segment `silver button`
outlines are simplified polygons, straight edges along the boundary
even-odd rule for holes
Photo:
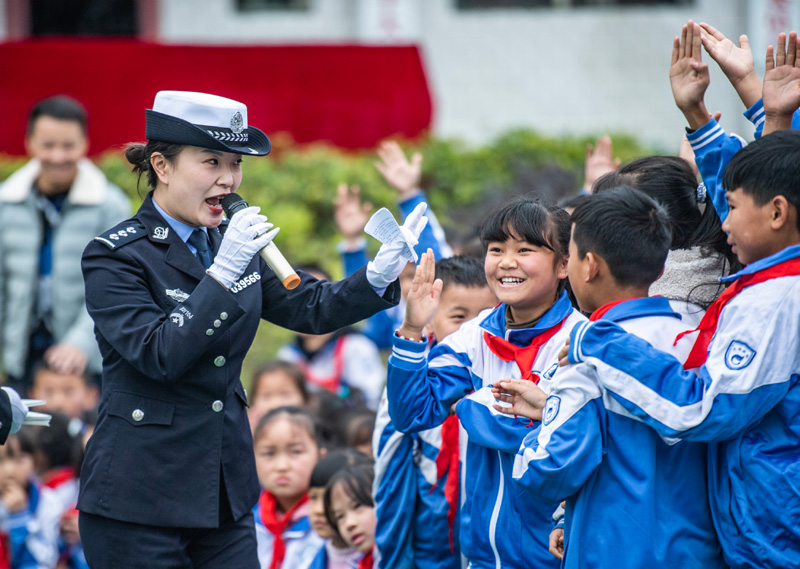
[[[214,334],[214,330],[212,329],[207,329],[206,333],[209,337],[210,336]]]
[[[228,318],[228,314],[227,312],[224,312],[220,313],[220,318],[221,320],[225,320]]]
[[[132,417],[134,421],[139,422],[143,420],[144,416],[144,412],[140,409],[135,409],[132,413]]]
[[[218,400],[217,400],[212,403],[212,410],[215,412],[219,412],[223,410],[224,405],[222,401]]]
[[[220,327],[222,323],[221,320],[218,319],[214,321],[213,325],[215,328],[219,328]]]
[[[220,355],[221,356],[217,356],[214,360],[214,365],[218,367],[220,367],[224,366],[226,362],[226,358],[225,357]]]

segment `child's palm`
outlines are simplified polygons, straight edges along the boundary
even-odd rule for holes
[[[765,111],[783,114],[791,114],[800,107],[800,68],[785,66],[781,66],[766,71],[764,76],[763,99]]]

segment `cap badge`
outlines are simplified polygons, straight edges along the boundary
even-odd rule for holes
[[[230,128],[233,133],[238,134],[242,133],[244,127],[244,123],[242,115],[238,110],[232,117],[230,123]]]

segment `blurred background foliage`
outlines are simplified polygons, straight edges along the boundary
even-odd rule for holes
[[[484,146],[473,147],[456,140],[432,138],[398,141],[408,154],[419,152],[423,154],[423,187],[430,205],[446,232],[450,243],[457,249],[475,235],[482,220],[493,207],[512,196],[532,192],[543,198],[554,202],[577,193],[582,185],[586,145],[595,143],[592,137],[547,137],[530,130],[513,130]],[[266,158],[245,158],[243,181],[237,193],[261,209],[282,230],[275,242],[292,264],[318,263],[338,279],[343,275],[336,247],[339,238],[333,219],[333,201],[338,183],[360,186],[362,198],[373,205],[373,211],[386,206],[399,218],[395,190],[386,184],[373,165],[377,158],[374,151],[348,151],[320,143],[296,145],[287,134],[271,135],[272,153]],[[121,152],[108,152],[95,160],[109,179],[129,194],[135,211],[147,190],[144,179],[137,188],[137,180]],[[264,360],[272,358],[280,345],[291,339],[290,332],[263,322],[243,369],[243,380],[247,386],[250,372]],[[612,134],[615,156],[624,162],[651,153],[630,136]],[[24,158],[0,156],[0,181],[25,163]],[[378,243],[370,238],[370,252],[375,253]]]

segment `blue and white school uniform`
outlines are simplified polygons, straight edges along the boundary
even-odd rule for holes
[[[714,522],[727,563],[733,568],[800,567],[800,484],[800,350],[800,330],[796,322],[800,309],[800,274],[773,278],[744,288],[725,305],[719,316],[716,332],[709,345],[706,362],[696,370],[685,371],[680,361],[610,322],[598,321],[573,329],[569,357],[572,362],[584,361],[595,368],[600,382],[625,409],[664,436],[709,443],[708,468],[710,501]],[[787,260],[800,258],[800,244],[751,264],[726,280],[733,280],[765,270]],[[680,340],[693,342],[692,335]]]
[[[541,428],[527,435],[516,458],[514,478],[522,487],[545,500],[566,501],[563,567],[633,569],[648,567],[672,567],[706,569],[722,569],[726,567],[712,521],[707,488],[707,444],[685,442],[668,444],[653,430],[632,416],[600,387],[596,375],[602,371],[585,363],[566,368],[553,383],[546,405]],[[621,328],[684,361],[691,346],[672,347],[676,335],[685,330],[679,314],[673,311],[667,299],[661,296],[628,300],[611,307],[601,316],[601,320],[618,323]]]
[[[426,344],[396,337],[390,359],[387,388],[390,415],[397,429],[403,432],[415,432],[439,425],[447,418],[452,404],[458,401],[456,412],[467,435],[466,455],[463,467],[462,507],[460,513],[460,549],[473,568],[557,567],[559,562],[548,553],[548,537],[551,527],[551,517],[558,503],[544,501],[525,492],[515,485],[511,477],[515,454],[529,429],[529,420],[497,413],[492,407],[491,383],[500,378],[521,378],[520,369],[514,361],[504,361],[494,354],[484,339],[484,332],[504,339],[519,346],[527,346],[538,336],[560,325],[560,329],[539,349],[531,370],[542,377],[538,385],[547,392],[553,376],[558,371],[557,356],[573,326],[585,318],[570,305],[567,295],[563,293],[532,329],[506,329],[505,304],[484,312],[436,345],[426,358]]]
[[[352,548],[339,549],[333,546],[331,540],[325,540],[324,545],[318,552],[307,567],[307,569],[352,569],[356,568],[359,560],[362,556],[360,552]]]
[[[284,558],[281,567],[288,569],[293,568],[301,568],[309,566],[325,543],[312,528],[308,516],[308,506],[304,505],[295,513],[293,522],[282,534],[286,549]],[[257,503],[253,510],[255,521],[258,557],[262,569],[269,568],[272,561],[274,536],[265,526],[260,515],[259,504]]]
[[[28,508],[18,512],[9,512],[0,501],[0,532],[7,534],[11,560],[11,567],[22,569],[46,567],[55,567],[58,560],[59,526],[63,509],[60,501],[55,492],[48,488],[40,486],[36,481],[31,480],[28,495]]]

